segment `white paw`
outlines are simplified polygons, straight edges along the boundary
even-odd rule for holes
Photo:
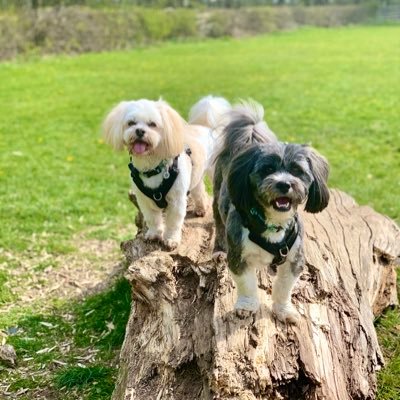
[[[150,230],[149,228],[145,234],[145,239],[151,241],[162,241],[162,231]]]
[[[234,307],[237,315],[240,317],[245,318],[256,312],[259,308],[259,302],[258,298],[254,297],[246,296],[239,296]]]
[[[217,251],[212,254],[212,259],[217,262],[221,262],[227,259],[227,254],[225,252],[221,251]]]
[[[169,239],[164,239],[164,244],[168,250],[172,250],[176,249],[179,245],[180,244],[180,240],[173,238],[167,238]]]
[[[299,314],[291,303],[284,304],[274,303],[273,302],[272,308],[273,312],[275,315],[281,322],[286,323],[293,324],[297,325],[300,319],[300,315]]]

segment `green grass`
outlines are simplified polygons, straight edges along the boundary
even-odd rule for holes
[[[386,360],[391,360],[388,364],[379,374],[378,399],[396,400],[400,399],[400,334],[400,313],[396,310],[391,310],[387,312],[379,319],[377,329],[381,346]]]
[[[7,274],[5,272],[1,271],[0,272],[0,305],[3,303],[5,303],[12,300],[12,295],[9,288],[8,289],[5,285],[8,280]]]
[[[368,204],[396,219],[400,214],[400,206],[397,195],[400,186],[395,173],[400,168],[398,119],[399,53],[394,50],[399,43],[397,27],[370,27],[329,30],[311,29],[238,41],[230,40],[192,44],[172,44],[129,52],[94,54],[73,58],[61,57],[25,63],[10,63],[0,65],[0,81],[4,83],[0,95],[1,120],[0,125],[0,189],[2,226],[0,245],[17,251],[44,246],[55,251],[65,251],[63,243],[71,234],[89,226],[109,226],[108,233],[115,236],[119,225],[133,222],[125,196],[129,182],[126,154],[115,154],[100,141],[99,129],[103,116],[119,100],[142,97],[157,98],[161,95],[186,116],[189,107],[202,95],[209,93],[222,94],[231,100],[252,97],[264,104],[269,125],[282,139],[313,143],[329,160],[332,166],[331,185],[347,191],[361,203]],[[49,232],[51,237],[37,243],[31,237]]]
[[[72,367],[58,373],[56,380],[57,387],[61,389],[64,388],[68,389],[79,388],[83,388],[89,385],[97,385],[95,390],[88,396],[98,399],[102,398],[107,399],[111,397],[114,386],[114,380],[113,371],[109,368],[94,366],[86,368],[78,367]]]
[[[202,96],[211,93],[222,95],[233,101],[250,96],[265,105],[268,124],[282,140],[311,143],[328,158],[331,165],[330,185],[348,192],[361,204],[367,204],[396,220],[400,220],[400,144],[399,109],[400,77],[399,26],[308,29],[241,40],[228,39],[198,43],[170,44],[132,51],[82,55],[78,57],[58,57],[0,64],[0,220],[0,249],[15,254],[38,254],[45,250],[54,256],[77,251],[71,239],[74,235],[91,229],[85,237],[125,239],[126,226],[133,230],[133,212],[126,196],[130,185],[126,153],[116,154],[101,142],[99,130],[103,117],[114,104],[124,99],[157,98],[161,95],[185,116],[192,104]],[[62,368],[52,366],[50,375],[33,381],[22,374],[14,379],[12,390],[24,387],[65,387],[69,394],[60,398],[106,398],[116,374],[112,362],[115,351],[121,343],[129,305],[129,287],[117,286],[118,293],[127,296],[115,311],[113,304],[118,295],[101,294],[82,303],[56,304],[52,315],[42,315],[27,307],[0,316],[0,327],[20,326],[22,330],[8,337],[21,357],[34,358],[34,371],[51,364],[51,358],[64,356],[54,350],[48,354],[34,353],[45,347],[51,348],[56,342],[72,340],[73,355],[82,347],[93,346],[99,351],[98,360],[82,373],[72,358],[64,357],[68,364]],[[379,333],[386,355],[392,360],[380,375],[379,400],[400,399],[394,394],[400,385],[400,352],[398,344],[399,311],[392,311],[380,320]],[[12,295],[6,284],[9,275],[0,270],[0,305],[12,302]],[[38,323],[43,320],[60,327],[55,332]],[[36,266],[38,273],[49,265],[45,262]],[[0,265],[7,260],[0,251]],[[107,321],[113,328],[107,336]],[[9,266],[10,270],[18,269],[18,263]],[[93,384],[97,379],[106,385]]]
[[[7,327],[8,341],[16,349],[19,362],[19,366],[9,383],[11,384],[9,391],[17,392],[20,388],[28,388],[38,395],[41,389],[46,389],[53,399],[78,398],[83,395],[85,399],[97,400],[110,398],[116,377],[116,351],[121,347],[130,310],[130,285],[125,279],[117,281],[114,287],[102,293],[91,296],[82,302],[74,301],[55,308],[53,312],[38,314],[26,309],[26,315],[14,319],[15,325],[8,325],[10,318],[0,316],[0,326]],[[93,353],[94,357],[90,362],[80,357]],[[34,364],[30,366],[29,375],[23,372],[32,359]],[[27,394],[22,400],[32,399],[32,394]],[[65,365],[57,363],[59,360]]]

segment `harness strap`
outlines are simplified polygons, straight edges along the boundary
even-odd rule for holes
[[[174,183],[179,173],[178,165],[178,161],[179,155],[174,158],[174,159],[172,164],[164,175],[163,180],[160,186],[154,189],[152,189],[144,185],[143,181],[140,176],[140,172],[137,168],[136,169],[131,161],[128,165],[131,172],[131,177],[133,181],[139,190],[145,195],[149,198],[153,200],[158,207],[164,209],[168,206],[168,202],[166,200],[166,196]]]
[[[167,164],[167,162],[166,160],[162,160],[158,166],[153,169],[145,171],[141,171],[140,173],[145,176],[150,178],[151,177],[160,174],[164,169]]]
[[[266,239],[259,234],[249,231],[249,239],[256,244],[266,251],[272,254],[274,258],[270,267],[274,270],[278,266],[284,263],[290,251],[296,240],[299,233],[298,229],[297,216],[296,215],[290,229],[281,242],[271,242]]]
[[[274,232],[278,232],[284,229],[281,225],[269,224],[265,219],[265,217],[261,207],[255,202],[250,209],[245,211],[237,207],[236,209],[240,216],[243,226],[249,229],[253,236],[257,235],[261,235],[264,231]]]

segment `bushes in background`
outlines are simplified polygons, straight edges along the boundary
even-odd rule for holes
[[[187,9],[157,9],[130,7],[118,9],[97,9],[76,6],[72,7],[41,8],[35,12],[27,10],[16,13],[8,13],[0,14],[0,60],[9,59],[21,54],[32,53],[46,54],[95,52],[107,50],[131,48],[140,45],[162,40],[181,38],[194,38],[250,35],[292,28],[303,25],[330,26],[343,25],[365,21],[369,17],[370,9],[362,6],[288,7],[266,7],[235,9],[207,9],[203,10]]]
[[[15,14],[0,14],[0,59],[9,59],[23,53],[36,52],[41,54],[64,53],[78,53],[129,48],[142,44],[174,38],[193,37],[198,35],[196,11],[184,9],[169,10],[130,8],[105,10],[93,9],[85,7],[66,7],[64,8],[43,8],[35,12],[26,10]]]

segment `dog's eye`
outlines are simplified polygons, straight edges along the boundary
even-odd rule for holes
[[[265,165],[261,168],[260,173],[263,175],[269,175],[274,173],[275,172],[275,168],[273,166],[269,165]]]
[[[155,127],[157,126],[155,122],[151,121],[148,123],[149,128],[150,127],[156,128]]]
[[[300,166],[296,165],[292,165],[290,169],[291,173],[296,176],[300,176],[303,175],[304,171],[303,170]]]
[[[133,120],[129,120],[127,123],[128,126],[130,127],[136,125],[137,122]]]

